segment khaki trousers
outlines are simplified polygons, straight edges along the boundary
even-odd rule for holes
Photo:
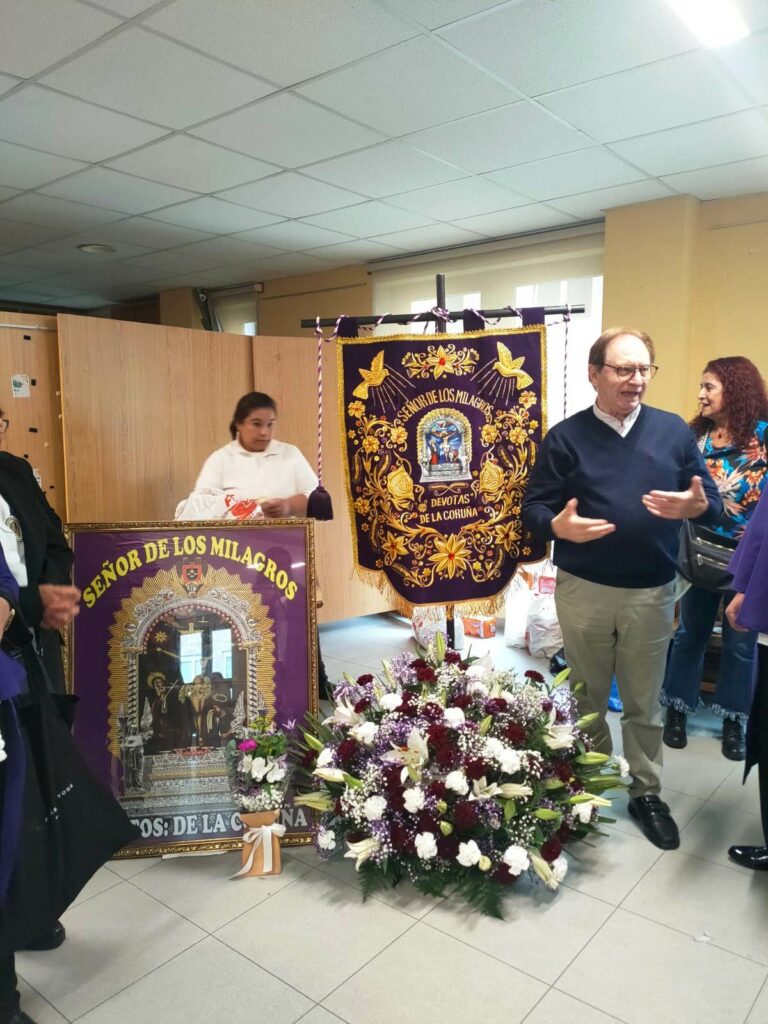
[[[571,668],[570,683],[583,682],[585,687],[579,698],[580,714],[596,712],[599,717],[585,730],[594,738],[595,750],[612,754],[612,741],[606,721],[607,704],[614,673],[624,709],[621,721],[624,756],[629,763],[632,782],[629,792],[631,797],[660,793],[662,765],[662,711],[659,700],[673,624],[675,597],[675,582],[654,588],[628,589],[594,584],[559,569],[555,597],[558,616],[563,635],[566,661]]]

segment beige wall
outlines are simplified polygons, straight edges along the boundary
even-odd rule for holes
[[[301,331],[300,321],[306,318],[323,317],[336,317],[342,313],[348,315],[370,315],[372,311],[372,287],[371,276],[364,266],[351,266],[334,270],[265,282],[259,303],[259,334],[269,336],[287,336],[294,337],[313,334],[311,330]]]
[[[606,219],[603,325],[607,327],[621,324],[645,329],[654,339],[661,369],[649,392],[650,402],[690,418],[694,411],[699,373],[712,357],[738,354],[748,356],[768,378],[768,346],[765,339],[762,305],[768,271],[768,193],[731,199],[701,202],[691,197],[677,197],[610,210]]]

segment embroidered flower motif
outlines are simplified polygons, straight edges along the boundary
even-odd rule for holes
[[[470,552],[464,540],[454,533],[446,537],[438,537],[435,542],[436,553],[428,557],[429,561],[435,564],[436,570],[440,575],[447,575],[452,580],[456,574],[462,575],[469,565]]]

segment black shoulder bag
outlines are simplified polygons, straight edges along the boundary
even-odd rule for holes
[[[728,538],[686,519],[681,528],[677,567],[681,575],[693,585],[705,590],[715,592],[725,592],[732,588],[732,575],[728,569],[737,541]]]

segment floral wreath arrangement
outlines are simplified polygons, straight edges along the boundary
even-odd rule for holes
[[[274,723],[261,716],[247,726],[239,725],[234,730],[235,736],[228,741],[225,749],[233,797],[240,811],[244,827],[243,842],[243,868],[235,877],[281,873],[281,864],[279,840],[285,833],[285,827],[277,821],[284,803],[291,776],[288,735]]]
[[[627,762],[593,751],[583,729],[595,716],[577,717],[574,692],[564,685],[569,669],[547,684],[540,673],[528,670],[521,681],[512,672],[494,670],[489,659],[465,659],[447,647],[440,632],[422,658],[405,651],[383,666],[382,679],[366,674],[355,680],[347,676],[334,690],[334,712],[322,722],[311,718],[297,747],[299,761],[294,782],[301,792],[294,801],[320,812],[315,842],[319,855],[326,858],[346,845],[345,857],[354,858],[364,896],[408,878],[421,893],[437,896],[457,894],[482,913],[501,918],[502,897],[525,872],[555,890],[567,872],[563,844],[600,832],[599,824],[614,821],[600,813],[610,802],[601,794],[622,784]]]

